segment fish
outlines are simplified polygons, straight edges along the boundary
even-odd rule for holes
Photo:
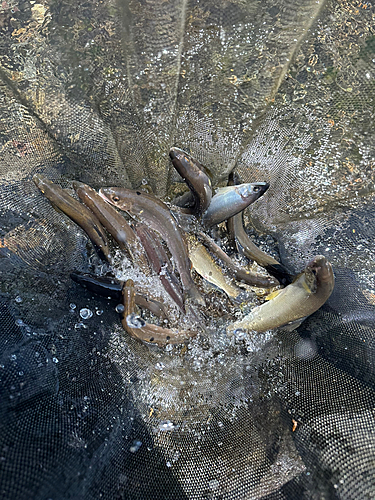
[[[185,309],[181,289],[179,283],[173,272],[169,258],[161,242],[157,240],[155,233],[151,230],[144,224],[140,224],[138,223],[135,228],[137,234],[140,239],[151,264],[154,270],[158,275],[165,289],[172,299],[177,305],[181,311],[185,313]]]
[[[70,274],[71,279],[93,293],[109,298],[120,300],[122,296],[122,290],[124,285],[124,281],[117,280],[116,278],[105,276],[98,276],[88,273],[82,273],[77,271]],[[156,316],[162,319],[166,319],[167,317],[165,306],[161,302],[136,292],[135,297],[135,304],[143,309],[147,309]]]
[[[231,284],[223,273],[221,268],[218,266],[204,246],[196,240],[190,239],[189,242],[189,254],[195,270],[200,275],[207,281],[224,291],[229,297],[235,299],[240,295],[243,290]]]
[[[228,234],[230,243],[235,245],[238,251],[249,259],[256,262],[262,267],[263,267],[283,285],[285,286],[289,284],[293,281],[293,278],[285,267],[275,259],[258,248],[253,242],[247,234],[244,228],[243,221],[243,211],[226,220]],[[240,183],[238,175],[232,171],[229,175],[228,182],[228,186],[232,186]]]
[[[137,263],[147,276],[150,272],[147,257],[139,239],[123,216],[115,210],[112,206],[105,202],[101,196],[91,187],[81,182],[74,181],[73,186],[79,198],[95,215],[106,230],[110,233],[121,249],[127,253],[132,261]]]
[[[44,176],[40,174],[36,174],[33,178],[34,183],[52,204],[54,206],[60,210],[84,230],[92,242],[97,252],[101,258],[110,261],[110,254],[108,241],[103,227],[95,215],[86,207],[67,193],[66,191],[56,184],[49,180]]]
[[[120,209],[140,218],[147,225],[159,233],[166,242],[176,264],[182,283],[184,291],[184,298],[189,297],[198,304],[205,305],[205,301],[196,286],[193,280],[190,272],[191,268],[191,263],[183,233],[176,220],[171,213],[167,205],[153,195],[141,191],[124,188],[114,187],[100,188],[99,195],[109,203]]]
[[[277,293],[276,292],[270,300],[255,308],[246,316],[242,320],[231,323],[227,328],[227,335],[233,335],[236,331],[257,332],[263,332],[288,325],[293,324],[294,328],[298,327],[301,322],[320,308],[327,300],[333,291],[335,280],[332,266],[328,260],[322,255],[318,255],[308,264],[303,272],[299,274],[293,282]]]
[[[262,267],[263,267],[283,285],[287,285],[291,283],[293,279],[286,267],[271,256],[259,249],[252,241],[245,231],[242,220],[243,214],[241,213],[235,215],[231,218],[235,240],[238,251],[247,257],[247,258],[256,262]]]
[[[105,276],[97,276],[93,274],[87,273],[83,273],[76,271],[70,274],[71,279],[82,286],[86,288],[90,291],[101,296],[106,297],[110,297],[116,299],[120,299],[122,294],[123,282],[111,277]]]
[[[265,288],[273,287],[279,285],[279,282],[275,279],[252,272],[234,263],[232,259],[207,235],[204,232],[200,231],[198,236],[203,240],[203,244],[209,248],[233,273],[235,279],[249,285]]]
[[[265,182],[260,182],[256,183],[249,183],[232,186],[228,186],[217,189],[215,195],[212,197],[211,202],[207,210],[202,214],[202,222],[206,227],[210,227],[214,225],[222,222],[242,211],[253,203],[267,191],[269,184]]]
[[[123,292],[123,297],[124,311],[122,321],[123,328],[131,337],[150,343],[156,344],[161,347],[170,344],[180,344],[192,337],[196,336],[197,332],[193,330],[176,331],[153,324],[145,322],[143,319],[135,314],[135,290],[133,280],[129,279],[124,283]]]
[[[187,153],[179,148],[171,148],[169,154],[173,165],[180,175],[185,181],[193,195],[195,200],[195,205],[193,211],[197,217],[207,210],[211,202],[212,196],[212,187],[210,179],[203,170],[202,165]]]

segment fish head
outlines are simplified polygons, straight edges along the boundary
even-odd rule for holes
[[[262,196],[266,192],[270,185],[266,182],[258,182],[256,183],[249,183],[237,185],[236,184],[235,189],[240,196],[244,199],[252,203]]]
[[[315,278],[318,286],[324,285],[330,287],[333,291],[334,282],[334,278],[333,269],[331,263],[322,255],[318,255],[307,265],[306,270],[310,272]]]
[[[79,181],[74,180],[72,183],[73,187],[75,190],[76,191],[80,189],[84,190],[86,191],[90,189],[92,190],[92,188],[86,184],[83,183]]]
[[[180,160],[185,158],[189,156],[186,152],[181,149],[174,147],[173,146],[170,150],[169,155],[171,159],[171,160],[176,159],[176,158]]]
[[[110,187],[106,188],[100,188],[99,193],[100,196],[107,202],[112,205],[117,206],[121,203],[123,197],[121,192],[122,188],[113,187]]]

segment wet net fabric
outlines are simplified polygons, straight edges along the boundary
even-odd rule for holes
[[[0,345],[0,497],[6,499],[273,499],[374,499],[375,315],[374,192],[375,8],[371,2],[355,1],[232,1],[28,2],[8,0],[0,5]],[[327,304],[293,332],[279,331],[236,343],[219,328],[204,332],[186,347],[151,348],[128,337],[122,329],[114,302],[93,295],[70,280],[72,270],[87,270],[97,259],[84,232],[49,203],[32,183],[34,173],[41,173],[73,193],[71,182],[76,179],[97,188],[110,185],[146,188],[168,201],[181,186],[167,155],[171,146],[184,148],[210,170],[214,186],[223,185],[234,168],[244,182],[269,181],[269,191],[246,214],[247,231],[261,247],[274,253],[292,272],[299,272],[314,255],[324,254],[334,266],[336,286]]]

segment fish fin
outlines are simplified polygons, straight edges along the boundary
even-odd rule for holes
[[[308,316],[305,316],[305,317],[298,319],[288,323],[280,328],[281,330],[285,331],[290,332],[298,328]]]

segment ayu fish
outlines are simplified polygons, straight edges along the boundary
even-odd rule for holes
[[[264,194],[270,185],[265,182],[259,182],[257,183],[250,183],[224,187],[216,189],[216,194],[214,195],[208,208],[204,213],[202,217],[202,222],[208,227],[218,224],[238,213],[242,211]]]
[[[194,197],[195,201],[194,211],[195,215],[199,216],[209,208],[212,196],[212,190],[211,181],[204,171],[202,165],[184,151],[178,148],[171,148],[169,155],[173,165],[182,178],[184,179]]]
[[[204,300],[196,286],[190,274],[191,264],[183,234],[176,220],[171,213],[167,205],[153,195],[140,191],[116,187],[100,188],[99,194],[108,202],[120,209],[128,212],[132,215],[137,217],[142,221],[158,232],[166,242],[178,269],[184,290],[185,295],[191,298],[201,305],[205,304]]]
[[[84,287],[88,290],[98,295],[108,298],[113,298],[119,300],[121,299],[124,282],[107,276],[98,276],[88,273],[74,272],[70,274],[72,280]],[[136,292],[135,297],[135,304],[143,309],[148,309],[151,313],[160,318],[164,319],[167,317],[164,305],[160,302],[154,299],[149,298],[142,294]]]
[[[127,252],[133,262],[138,264],[145,274],[149,274],[149,268],[146,255],[140,241],[124,217],[119,213],[110,205],[104,201],[102,197],[91,187],[81,182],[74,181],[73,186],[80,200],[93,212],[100,222],[111,235],[118,244],[121,250]]]
[[[234,334],[236,330],[243,330],[249,332],[263,332],[291,324],[291,328],[297,328],[301,323],[305,319],[316,311],[324,304],[333,291],[335,279],[331,265],[324,256],[320,255],[314,258],[300,275],[296,277],[295,281],[283,289],[271,295],[273,298],[259,306],[256,307],[246,316],[242,320],[234,322],[227,327],[227,334]]]
[[[128,334],[134,338],[150,343],[154,343],[160,346],[164,346],[168,344],[179,344],[184,342],[190,338],[196,336],[197,332],[193,331],[176,331],[158,326],[154,324],[146,322],[135,313],[135,295],[134,282],[130,279],[125,282],[123,289],[123,298],[124,310],[122,322],[123,327]]]
[[[109,260],[110,258],[108,242],[105,232],[100,222],[92,212],[78,201],[71,196],[63,189],[40,174],[36,174],[33,178],[34,183],[53,205],[64,213],[84,230],[92,242],[100,257]]]
[[[292,278],[285,267],[275,259],[258,248],[253,242],[247,234],[244,228],[243,221],[243,212],[242,212],[235,215],[227,220],[227,228],[230,242],[236,246],[238,251],[249,259],[254,261],[258,264],[263,267],[283,285],[287,285],[292,282]],[[232,186],[240,183],[239,178],[236,172],[231,172],[228,181],[228,186]]]
[[[195,271],[207,281],[225,292],[231,298],[236,299],[243,290],[229,282],[228,278],[223,273],[221,267],[217,265],[205,247],[195,239],[189,239],[189,255]]]

